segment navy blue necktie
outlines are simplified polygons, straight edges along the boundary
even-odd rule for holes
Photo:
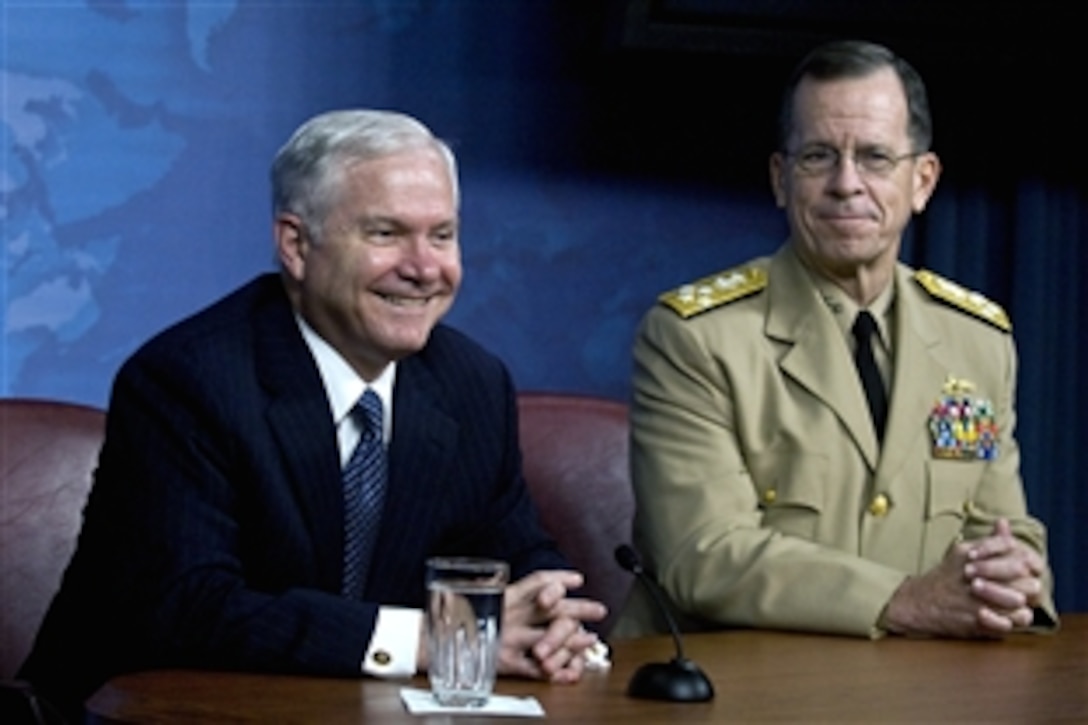
[[[878,440],[882,442],[884,434],[887,414],[888,403],[883,381],[875,361],[872,346],[872,337],[876,330],[876,322],[867,310],[861,310],[858,314],[852,329],[856,341],[855,360],[864,391],[869,405],[871,415]]]
[[[356,599],[361,598],[377,536],[386,486],[387,466],[382,437],[382,401],[373,390],[368,389],[356,404],[352,412],[362,431],[359,442],[343,470],[345,506],[345,547],[342,591],[344,595]]]

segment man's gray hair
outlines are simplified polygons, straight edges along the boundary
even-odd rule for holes
[[[379,110],[339,110],[312,117],[296,130],[276,155],[271,168],[272,203],[274,213],[292,213],[298,215],[311,231],[319,234],[326,216],[335,202],[339,184],[347,168],[356,162],[380,158],[404,151],[430,147],[439,152],[448,164],[454,191],[455,204],[459,198],[456,162],[453,152],[446,143],[435,137],[424,124],[405,114]]]
[[[818,82],[835,81],[840,79],[865,77],[884,68],[892,68],[902,84],[907,103],[908,117],[908,130],[914,152],[921,153],[929,150],[932,142],[933,127],[926,89],[921,77],[909,63],[886,47],[870,42],[855,40],[841,40],[827,43],[816,48],[806,55],[794,70],[783,94],[780,108],[778,138],[779,150],[785,151],[794,126],[793,107],[795,93],[802,81],[808,78]]]

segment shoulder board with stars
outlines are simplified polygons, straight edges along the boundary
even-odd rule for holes
[[[985,321],[1006,332],[1011,332],[1012,325],[1004,309],[980,294],[967,289],[928,270],[918,270],[914,275],[915,279],[930,295],[955,307],[963,310]]]
[[[672,309],[683,318],[686,319],[728,303],[748,296],[760,291],[766,287],[768,280],[767,270],[763,267],[750,266],[730,269],[681,286],[660,295],[659,301]]]

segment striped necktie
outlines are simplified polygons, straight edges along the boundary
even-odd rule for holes
[[[361,427],[362,435],[343,471],[345,506],[345,547],[342,591],[344,595],[353,598],[362,597],[371,558],[377,537],[386,487],[387,465],[382,436],[383,409],[381,400],[373,390],[368,388],[352,410],[352,415]]]

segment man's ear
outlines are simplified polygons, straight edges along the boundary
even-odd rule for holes
[[[769,173],[773,194],[778,208],[785,208],[787,196],[785,186],[787,182],[786,177],[788,170],[786,166],[787,161],[781,152],[774,152],[769,159]]]
[[[912,193],[912,210],[916,213],[921,213],[925,208],[937,184],[941,171],[941,163],[936,154],[931,152],[926,152],[918,157],[914,165],[912,182],[913,186]]]
[[[310,242],[303,222],[297,215],[285,212],[277,214],[274,220],[274,234],[277,256],[284,271],[295,281],[299,281],[304,277],[306,257],[308,253]]]

